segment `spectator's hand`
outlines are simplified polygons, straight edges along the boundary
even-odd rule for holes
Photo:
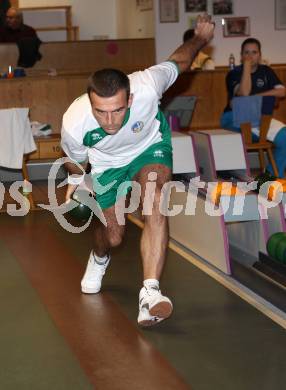
[[[251,67],[256,64],[254,62],[250,57],[246,57],[245,59],[244,57],[243,63],[244,69],[247,70],[251,71]]]
[[[195,30],[195,35],[206,42],[207,43],[213,38],[215,25],[211,20],[211,16],[205,13],[206,14],[200,15],[197,18],[197,22]]]

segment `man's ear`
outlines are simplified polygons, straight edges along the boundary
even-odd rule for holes
[[[132,92],[129,96],[128,103],[128,108],[130,108],[132,104],[133,100],[133,96]]]

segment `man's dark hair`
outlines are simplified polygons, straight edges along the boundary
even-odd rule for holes
[[[93,91],[97,95],[101,97],[110,97],[115,95],[118,91],[123,89],[126,90],[127,100],[129,99],[130,91],[130,84],[129,79],[126,74],[119,70],[110,68],[106,68],[95,72],[89,77],[88,81],[87,92],[89,96]]]
[[[247,44],[256,44],[258,47],[260,53],[261,51],[261,44],[259,40],[255,38],[248,38],[242,42],[241,47],[241,53],[243,52],[244,48]]]
[[[195,30],[193,29],[189,29],[187,30],[186,30],[183,36],[183,42],[185,42],[194,37],[195,34]]]

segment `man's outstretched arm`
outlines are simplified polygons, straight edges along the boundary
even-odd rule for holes
[[[203,15],[197,17],[197,24],[195,30],[195,34],[193,38],[187,41],[176,49],[174,53],[168,59],[176,62],[181,72],[188,71],[194,59],[199,51],[213,38],[214,28],[214,23],[212,23],[209,15]]]

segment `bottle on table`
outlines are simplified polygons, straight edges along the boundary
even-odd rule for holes
[[[231,53],[229,57],[229,68],[230,70],[234,69],[235,65],[235,58],[233,54]]]
[[[7,78],[9,79],[14,77],[14,71],[13,66],[9,65],[7,74]]]

